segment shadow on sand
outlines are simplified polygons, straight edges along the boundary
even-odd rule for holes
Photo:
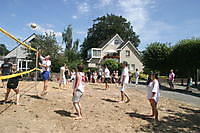
[[[148,124],[141,125],[139,128],[135,129],[135,132],[150,132],[169,133],[190,133],[194,132],[195,133],[200,132],[200,111],[199,109],[195,110],[190,108],[184,107],[178,107],[180,108],[184,111],[183,112],[175,111],[171,111],[170,110],[169,115],[163,117],[158,121],[160,122],[155,122],[154,119],[147,116],[143,114],[140,114],[136,112],[129,112],[125,113],[127,114],[131,117],[135,117],[140,119],[148,121]]]
[[[15,102],[11,100],[4,102],[4,100],[1,100],[0,103],[0,105],[9,104],[14,104]]]
[[[55,110],[54,112],[62,116],[70,117],[74,117],[70,115],[73,113],[63,110]]]
[[[114,103],[118,102],[118,101],[110,99],[106,98],[108,99],[100,99],[108,102],[113,102]]]
[[[29,94],[25,95],[35,99],[39,99],[48,100],[44,98],[37,95],[27,95]]]

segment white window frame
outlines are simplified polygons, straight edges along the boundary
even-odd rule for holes
[[[130,50],[126,50],[125,55],[126,53],[126,57],[130,57]]]

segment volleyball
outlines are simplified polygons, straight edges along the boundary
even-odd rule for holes
[[[31,28],[35,29],[37,26],[35,23],[32,23],[31,26]]]

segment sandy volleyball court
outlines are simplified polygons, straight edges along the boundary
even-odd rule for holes
[[[42,98],[36,96],[38,90],[41,92],[43,86],[42,82],[38,82],[38,88],[36,91],[34,87],[34,82],[20,82],[21,93],[22,95],[20,100],[21,104],[20,107],[11,103],[1,104],[0,107],[1,114],[0,125],[1,133],[10,133],[14,132],[21,133],[123,133],[146,132],[159,132],[164,133],[181,132],[185,133],[192,132],[196,133],[200,132],[200,108],[163,97],[161,96],[158,106],[159,112],[159,118],[160,122],[156,123],[153,119],[147,116],[151,113],[151,109],[146,97],[146,93],[137,90],[130,86],[127,91],[131,98],[131,103],[125,103],[121,104],[117,103],[120,99],[120,93],[117,85],[111,84],[109,90],[104,90],[104,84],[86,84],[85,93],[81,100],[83,111],[83,120],[74,120],[75,112],[71,102],[72,94],[71,83],[66,90],[58,90],[56,82],[49,82],[49,91],[47,95]],[[0,96],[3,101],[5,89],[4,91],[3,87],[0,91]],[[145,87],[144,85],[140,85],[137,87]],[[15,96],[9,98],[14,100]],[[13,92],[10,96],[14,94]]]

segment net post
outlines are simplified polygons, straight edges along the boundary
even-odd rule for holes
[[[37,46],[36,58],[35,67],[36,65],[35,78],[35,89],[37,93],[37,79],[38,75],[37,71],[38,65],[38,48]]]
[[[197,89],[199,86],[198,87],[199,77],[199,69],[197,69],[197,80],[196,78],[197,82]]]

